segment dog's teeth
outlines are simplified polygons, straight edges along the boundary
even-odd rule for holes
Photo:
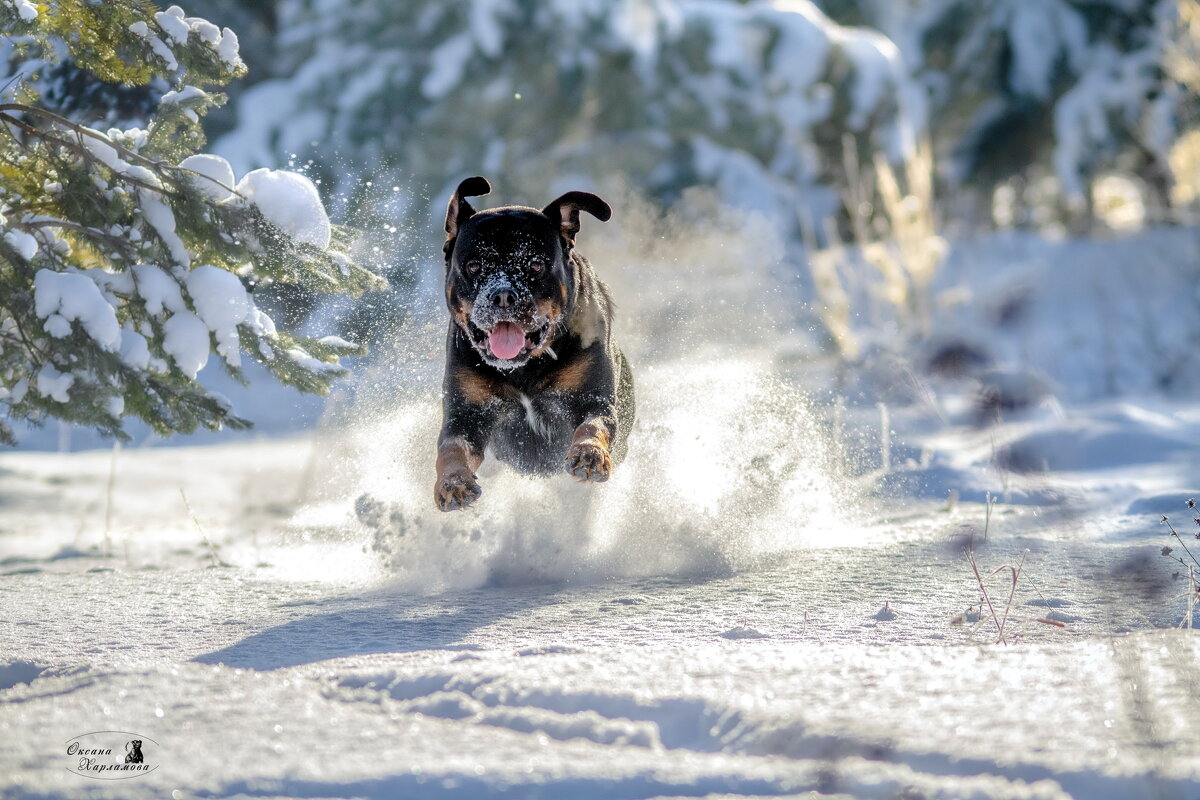
[[[559,359],[555,352],[551,347],[547,346],[543,349],[555,360]]]

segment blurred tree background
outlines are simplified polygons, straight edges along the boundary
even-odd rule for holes
[[[921,203],[921,225],[957,231],[1009,227],[1071,232],[1185,222],[1196,212],[1200,148],[1197,59],[1200,24],[1193,0],[778,0],[771,2],[660,0],[489,0],[384,2],[380,0],[194,0],[188,8],[239,30],[251,76],[232,92],[232,102],[208,120],[215,151],[229,158],[239,172],[261,166],[301,168],[319,183],[337,217],[368,232],[362,249],[393,282],[393,290],[333,311],[351,335],[385,337],[403,314],[400,301],[435,257],[440,210],[452,185],[465,174],[487,174],[511,197],[540,198],[568,188],[602,188],[616,175],[669,207],[691,186],[710,186],[723,204],[768,214],[786,237],[818,247],[836,237],[858,246],[903,235],[898,211]],[[285,298],[300,316],[310,309],[309,297]],[[880,195],[893,184],[899,207]]]

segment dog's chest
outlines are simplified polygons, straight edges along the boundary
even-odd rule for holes
[[[518,393],[516,402],[506,403],[490,442],[494,454],[501,460],[524,471],[550,474],[559,470],[573,431],[569,411],[562,399],[550,394],[533,395]]]

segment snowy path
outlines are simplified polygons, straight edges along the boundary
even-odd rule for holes
[[[1144,515],[1105,517],[1107,534],[1097,536],[1092,513],[1003,505],[975,550],[982,567],[1013,563],[1028,549],[1009,624],[1014,643],[998,647],[986,625],[950,623],[980,596],[961,548],[965,529],[981,524],[980,505],[910,504],[856,532],[796,550],[759,554],[749,565],[680,574],[523,578],[506,565],[481,585],[428,594],[397,583],[366,529],[348,521],[348,501],[293,506],[298,486],[331,481],[309,457],[328,442],[298,441],[122,452],[108,509],[109,453],[6,455],[0,485],[7,507],[0,544],[0,739],[4,797],[525,797],[644,798],[666,796],[778,797],[815,792],[862,797],[1194,797],[1200,789],[1197,641],[1189,632],[1149,630],[1175,625],[1184,609],[1169,560],[1156,557],[1161,534]],[[149,775],[112,783],[69,773],[63,743],[94,729],[134,731],[156,742],[159,767]],[[228,566],[216,566],[179,497],[176,476],[184,476],[189,503]],[[106,512],[113,534],[109,558],[90,547],[101,542]],[[1007,584],[998,576],[989,587],[1002,600]]]

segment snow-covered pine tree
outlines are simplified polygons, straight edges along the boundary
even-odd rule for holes
[[[1016,177],[1025,186],[1050,175],[1058,185],[1064,212],[1086,210],[1093,180],[1109,171],[1138,176],[1149,201],[1165,203],[1169,185],[1168,155],[1177,136],[1180,105],[1187,99],[1164,69],[1177,14],[1195,0],[889,0],[823,0],[822,4],[836,18],[877,27],[896,42],[914,79],[922,83],[929,99],[929,127],[944,180],[954,188],[960,214],[965,190],[984,190],[986,203],[992,189]]]
[[[1168,51],[1167,72],[1184,90],[1186,99],[1181,108],[1180,125],[1184,132],[1174,146],[1171,153],[1171,167],[1175,182],[1172,193],[1172,199],[1180,210],[1189,209],[1193,215],[1200,211],[1200,7],[1191,0],[1179,0],[1179,19]]]
[[[878,33],[836,26],[808,0],[745,4],[657,0],[491,0],[380,2],[373,0],[280,0],[275,10],[281,46],[272,78],[246,89],[237,104],[240,123],[212,146],[240,169],[281,165],[293,157],[342,205],[335,208],[368,228],[391,228],[389,276],[401,286],[431,260],[428,233],[439,228],[446,196],[465,174],[486,174],[510,197],[537,197],[591,184],[598,189],[617,175],[648,195],[672,204],[693,186],[713,187],[722,203],[761,212],[775,220],[782,234],[798,231],[800,215],[827,216],[838,206],[844,132],[851,131],[865,154],[882,150],[900,160],[914,143],[906,82],[895,48]],[[357,316],[387,330],[384,311],[403,308],[402,298],[368,298],[344,321],[354,331]],[[266,104],[279,112],[271,121],[255,115]]]
[[[199,120],[224,97],[211,90],[245,73],[235,34],[172,6],[162,12],[147,0],[63,1],[0,0],[0,31],[7,39],[9,77],[0,79],[0,397],[8,418],[37,424],[54,417],[123,438],[126,417],[139,417],[161,433],[248,426],[223,398],[205,389],[196,379],[213,350],[239,379],[243,353],[265,365],[279,380],[307,392],[324,392],[343,371],[337,358],[361,353],[360,347],[334,337],[305,338],[282,331],[254,303],[252,288],[273,281],[295,283],[317,292],[357,294],[381,284],[379,277],[349,261],[347,232],[331,226],[316,189],[308,179],[292,172],[257,170],[237,180],[225,159],[197,152],[205,143]],[[143,128],[96,130],[39,102],[45,74],[66,63],[92,75],[94,84],[116,90],[166,80],[165,89]],[[13,442],[12,429],[0,418],[0,439]]]

